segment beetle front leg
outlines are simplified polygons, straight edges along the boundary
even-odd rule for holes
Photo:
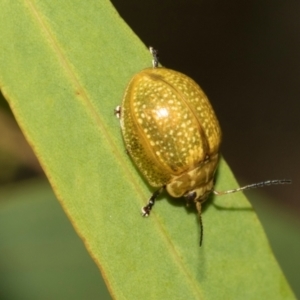
[[[165,187],[163,186],[158,190],[154,192],[148,201],[147,205],[142,208],[141,212],[143,217],[147,217],[149,216],[153,206],[154,206],[156,198],[159,196],[164,189]]]

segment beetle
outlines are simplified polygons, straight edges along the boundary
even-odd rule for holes
[[[221,129],[215,113],[207,97],[199,85],[191,78],[179,72],[166,68],[158,66],[158,52],[150,46],[150,51],[153,57],[152,68],[145,69],[136,74],[129,83],[125,92],[122,104],[115,109],[115,115],[120,119],[121,129],[126,149],[141,172],[151,186],[158,188],[149,199],[147,205],[142,208],[142,216],[149,216],[156,199],[161,192],[166,189],[171,196],[177,198],[184,197],[188,204],[194,202],[198,212],[200,223],[200,247],[203,239],[203,229],[201,215],[201,206],[212,191],[216,195],[226,194],[265,185],[290,183],[290,180],[270,180],[223,192],[214,191],[214,178],[220,156],[219,152],[222,136]]]

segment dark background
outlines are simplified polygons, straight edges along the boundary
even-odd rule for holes
[[[115,7],[131,28],[147,46],[151,45],[158,49],[162,65],[185,73],[199,83],[209,97],[219,119],[223,132],[223,142],[221,151],[240,183],[245,184],[270,179],[288,178],[293,180],[293,185],[264,188],[261,192],[270,197],[274,203],[286,207],[291,213],[300,214],[300,206],[298,185],[300,178],[299,166],[300,144],[300,81],[300,1],[267,0],[245,1],[237,0],[221,1],[181,0],[177,1],[165,0],[142,1],[138,0],[112,0]],[[251,191],[248,195],[251,200]]]

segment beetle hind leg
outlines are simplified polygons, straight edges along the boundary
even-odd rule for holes
[[[164,186],[159,189],[155,191],[149,199],[147,205],[145,206],[141,209],[142,215],[143,217],[147,217],[149,216],[153,206],[154,206],[155,202],[157,198],[161,193],[164,189],[165,188]]]

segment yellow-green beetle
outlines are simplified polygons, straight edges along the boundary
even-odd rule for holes
[[[213,191],[214,183],[214,177],[219,158],[219,149],[222,135],[218,120],[208,99],[198,84],[187,76],[176,71],[158,66],[158,59],[157,52],[151,46],[150,50],[153,56],[153,67],[141,71],[132,78],[126,90],[121,107],[119,106],[115,109],[115,113],[120,119],[121,127],[126,148],[132,158],[151,186],[160,188],[150,197],[147,205],[141,209],[143,216],[148,216],[158,196],[165,188],[171,196],[178,198],[183,196],[188,202],[195,202],[200,218],[201,231],[200,246],[202,241],[201,203],[206,200],[209,194]],[[256,186],[256,184],[224,192],[213,192],[217,194],[229,193]]]

